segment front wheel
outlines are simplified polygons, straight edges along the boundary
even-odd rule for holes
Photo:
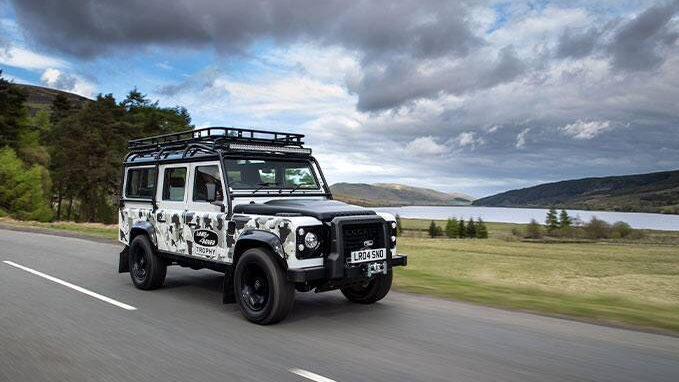
[[[248,320],[258,324],[266,325],[278,322],[285,318],[291,310],[294,300],[295,289],[293,283],[287,281],[286,274],[273,257],[274,255],[264,249],[258,248],[252,248],[243,253],[236,266],[233,279],[236,300],[242,313]]]
[[[351,302],[363,304],[372,304],[384,298],[388,293],[392,285],[393,273],[394,272],[390,271],[385,275],[384,274],[376,275],[373,279],[362,285],[349,287],[341,289],[342,294]]]

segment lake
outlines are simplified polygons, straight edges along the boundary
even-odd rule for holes
[[[443,220],[450,217],[463,218],[467,221],[470,217],[481,218],[486,222],[528,223],[532,219],[544,224],[547,209],[462,206],[447,207],[433,206],[408,206],[404,207],[380,207],[375,210],[399,215],[404,218],[413,218]],[[593,215],[610,223],[617,221],[623,221],[635,228],[679,231],[679,215],[671,215],[648,213],[618,212],[602,211],[567,210],[572,219],[578,217],[583,221],[589,221]]]

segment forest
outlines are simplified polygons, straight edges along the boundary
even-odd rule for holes
[[[22,220],[52,221],[65,220],[88,222],[115,223],[121,178],[121,163],[126,152],[128,139],[184,130],[193,128],[188,111],[182,107],[162,107],[135,88],[121,101],[117,101],[112,94],[100,94],[93,100],[78,104],[59,93],[48,108],[31,113],[27,104],[28,95],[26,89],[5,79],[0,70],[0,215]]]

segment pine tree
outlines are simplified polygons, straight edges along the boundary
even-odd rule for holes
[[[447,222],[445,230],[446,236],[450,238],[454,238],[458,236],[459,234],[459,229],[458,222],[456,218],[449,218]]]
[[[560,228],[566,228],[571,227],[572,223],[572,221],[570,217],[565,209],[562,209],[559,216],[559,224]]]
[[[436,236],[437,232],[437,227],[434,221],[432,220],[429,227],[428,232],[431,238],[433,238]]]
[[[487,228],[485,224],[481,218],[479,218],[476,227],[477,238],[483,239],[487,239],[488,237],[488,232]]]
[[[548,211],[547,213],[546,220],[546,225],[547,229],[550,233],[559,228],[559,224],[558,215],[555,207],[551,207]]]
[[[467,225],[467,237],[472,238],[476,238],[476,228],[474,220],[470,217],[468,222]]]
[[[18,146],[19,133],[26,127],[28,115],[25,105],[26,95],[21,89],[10,82],[2,78],[2,72],[0,69],[0,147],[9,146],[16,150]]]
[[[402,234],[402,224],[400,216],[398,214],[395,216],[396,224],[396,234],[397,236],[401,236]]]
[[[467,232],[464,220],[462,217],[459,221],[458,232],[458,237],[463,238],[467,237]]]

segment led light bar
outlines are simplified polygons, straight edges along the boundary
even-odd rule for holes
[[[310,148],[286,147],[265,145],[261,145],[241,144],[233,143],[229,145],[229,149],[232,150],[250,151],[261,152],[270,152],[291,153],[298,154],[311,155],[312,151]]]

